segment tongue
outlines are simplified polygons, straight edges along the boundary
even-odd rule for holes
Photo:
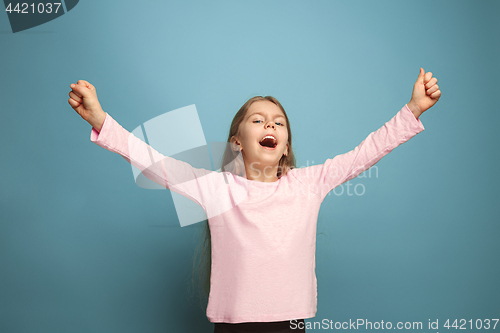
[[[267,147],[274,148],[275,144],[274,145],[274,140],[269,138],[267,138],[263,140],[259,143],[263,146]]]

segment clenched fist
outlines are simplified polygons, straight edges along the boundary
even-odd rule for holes
[[[433,77],[431,72],[424,73],[426,72],[422,69],[424,68],[420,68],[420,73],[415,84],[414,84],[412,96],[410,101],[407,105],[417,118],[424,112],[434,105],[438,101],[441,96],[441,92],[437,83],[437,79]]]
[[[95,86],[84,80],[80,80],[75,84],[69,85],[72,89],[69,94],[70,98],[68,101],[70,105],[78,114],[98,131],[100,131],[105,118],[106,114],[102,109],[97,97]]]

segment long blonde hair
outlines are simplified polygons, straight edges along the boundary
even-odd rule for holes
[[[192,279],[193,287],[196,285],[195,280],[197,280],[198,287],[200,290],[199,294],[200,298],[200,305],[204,310],[204,304],[206,304],[210,291],[211,261],[211,240],[209,223],[206,219],[202,224],[199,241],[194,254]],[[288,154],[282,156],[279,161],[277,174],[278,178],[284,176],[291,169],[296,167],[296,161],[292,147],[292,136],[289,119],[283,107],[277,99],[271,96],[256,96],[251,98],[241,107],[232,120],[228,136],[227,142],[230,143],[232,137],[238,134],[240,124],[244,119],[249,108],[254,102],[264,100],[270,101],[279,107],[285,116],[288,135]],[[229,149],[225,149],[222,159],[221,171],[231,171],[227,166],[236,158],[239,153]]]

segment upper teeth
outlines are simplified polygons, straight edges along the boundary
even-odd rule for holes
[[[272,136],[268,135],[264,137],[261,141],[267,138],[270,138],[274,140],[276,139]]]

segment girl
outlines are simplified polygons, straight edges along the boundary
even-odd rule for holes
[[[83,80],[71,85],[69,105],[92,126],[91,141],[120,155],[143,172],[145,176],[168,189],[183,195],[202,206],[208,217],[211,246],[211,262],[210,289],[206,313],[209,320],[215,324],[215,332],[305,332],[304,319],[314,317],[317,309],[317,282],[315,272],[316,225],[321,202],[331,190],[365,171],[396,147],[425,129],[418,117],[435,104],[441,96],[436,77],[420,68],[420,73],[414,85],[411,100],[390,120],[351,151],[327,160],[324,164],[295,169],[290,123],[285,110],[275,98],[257,96],[247,101],[236,114],[231,124],[228,141],[231,148],[224,156],[221,172],[195,168],[186,163],[161,154],[120,126],[99,104],[94,86]]]

